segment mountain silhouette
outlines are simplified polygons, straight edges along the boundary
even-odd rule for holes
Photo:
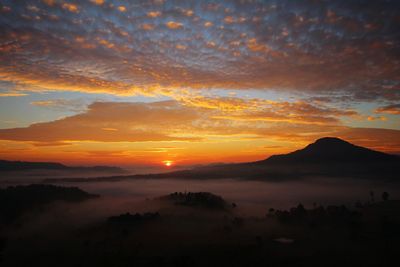
[[[231,178],[255,180],[263,180],[276,181],[293,180],[308,177],[344,177],[361,178],[377,180],[393,180],[400,176],[400,157],[398,156],[385,153],[354,145],[346,141],[333,137],[325,137],[318,140],[302,149],[286,154],[278,155],[274,155],[264,160],[254,162],[227,164],[210,165],[187,170],[175,171],[167,173],[105,177],[91,178],[51,179],[45,179],[46,182],[64,181],[68,182],[117,181],[128,179],[177,179],[181,178],[190,179],[212,179]]]
[[[355,162],[363,163],[372,162],[386,162],[399,160],[399,156],[392,155],[355,145],[341,139],[333,137],[325,137],[315,141],[314,143],[310,144],[304,148],[287,154],[278,155],[274,155],[265,160],[259,161],[258,163],[266,164],[279,163],[321,163],[346,162],[344,163]]]
[[[54,162],[36,162],[16,161],[0,160],[0,171],[19,171],[42,170],[48,170],[71,171],[92,171],[114,173],[124,173],[125,171],[118,167],[107,166],[103,166],[83,167],[84,166],[73,167],[67,166],[63,164]]]
[[[67,169],[68,167],[60,163],[50,162],[32,162],[18,161],[14,161],[0,160],[0,170],[4,171],[23,170],[44,169],[54,170],[58,170]]]

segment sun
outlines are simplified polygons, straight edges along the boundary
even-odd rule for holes
[[[169,167],[174,163],[170,160],[166,160],[162,162],[164,163],[164,165],[168,167]]]

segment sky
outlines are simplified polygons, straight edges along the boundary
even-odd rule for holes
[[[56,161],[72,165],[114,165],[121,166],[170,164],[182,166],[220,162],[243,162],[263,159],[269,156],[299,149],[322,136],[337,136],[358,145],[400,155],[400,1],[339,0],[269,1],[169,1],[165,0],[127,1],[96,0],[68,1],[55,0],[29,1],[0,0],[0,159],[39,161]]]

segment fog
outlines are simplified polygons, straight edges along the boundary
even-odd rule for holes
[[[235,202],[240,207],[252,208],[256,212],[265,212],[269,207],[285,209],[301,203],[306,206],[311,206],[315,203],[324,205],[329,204],[344,204],[351,205],[358,201],[365,201],[369,199],[369,192],[374,191],[378,199],[383,191],[388,191],[394,199],[398,199],[400,195],[400,191],[399,187],[387,182],[383,183],[340,178],[340,179],[325,178],[315,179],[280,182],[248,181],[226,179],[214,180],[152,179],[146,180],[142,179],[113,182],[73,183],[68,183],[62,184],[68,186],[76,186],[88,192],[117,199],[120,197],[134,201],[142,201],[148,198],[153,198],[171,193],[176,191],[181,192],[210,192],[221,196],[226,200],[230,202]]]
[[[136,179],[120,181],[104,182],[58,183],[54,185],[69,186],[76,186],[89,193],[101,195],[99,199],[89,201],[79,204],[82,208],[87,205],[90,210],[89,214],[94,214],[97,209],[103,213],[114,214],[125,211],[135,212],[146,211],[149,200],[175,192],[210,192],[222,197],[228,202],[238,204],[238,211],[247,215],[262,216],[270,208],[287,209],[301,203],[306,207],[311,207],[315,204],[322,205],[329,205],[344,204],[352,207],[356,201],[366,202],[370,200],[370,191],[374,191],[376,199],[380,200],[382,192],[386,191],[390,193],[392,199],[400,199],[400,188],[397,183],[369,181],[346,178],[325,178],[321,177],[296,181],[272,182],[260,181],[248,181],[232,179],[201,180],[179,179]],[[18,180],[18,184],[29,184],[32,180]],[[10,186],[11,182],[0,184],[1,187]]]

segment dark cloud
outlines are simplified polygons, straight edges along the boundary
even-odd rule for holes
[[[381,107],[377,108],[375,111],[377,113],[384,113],[389,114],[400,115],[400,104],[391,104],[393,105],[388,105]]]

